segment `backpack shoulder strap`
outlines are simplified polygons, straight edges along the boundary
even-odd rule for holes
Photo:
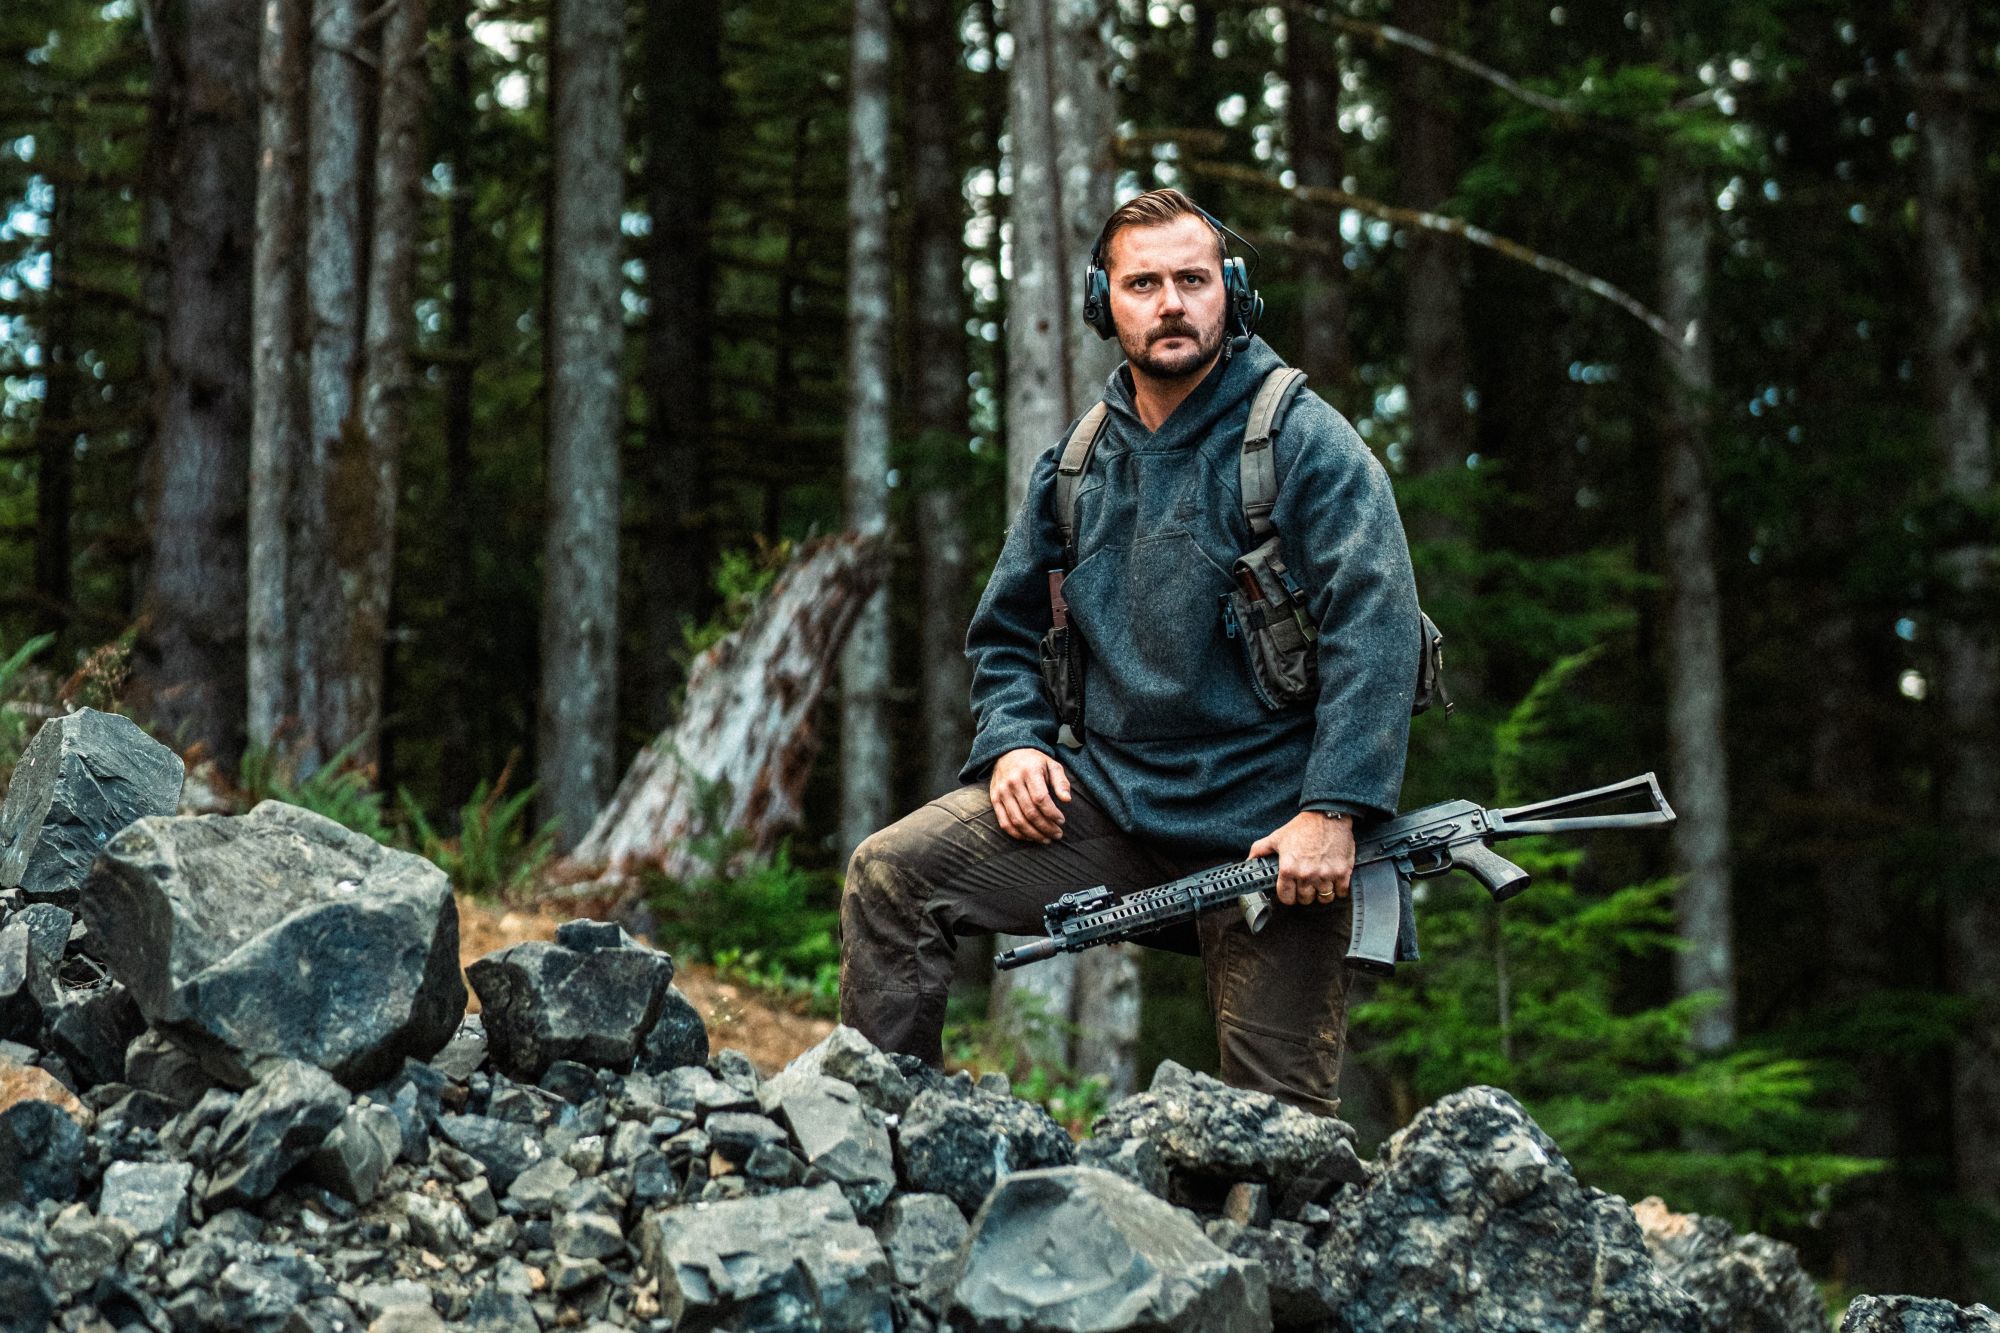
[[[1277,487],[1273,441],[1275,424],[1291,394],[1306,378],[1304,371],[1291,367],[1279,367],[1266,376],[1254,400],[1246,426],[1240,461],[1240,487],[1244,515],[1256,540],[1263,541],[1273,529],[1269,516],[1275,504]]]
[[[1108,404],[1101,399],[1083,415],[1072,432],[1060,457],[1056,479],[1055,506],[1065,552],[1074,546],[1076,499],[1082,477],[1086,473],[1092,453],[1103,431],[1108,414]]]

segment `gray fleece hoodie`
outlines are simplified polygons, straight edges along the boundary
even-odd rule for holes
[[[1128,368],[1121,366],[1107,381],[1108,423],[1077,494],[1076,560],[1064,584],[1071,625],[1084,654],[1083,747],[1058,748],[1056,720],[1039,678],[1038,640],[1050,621],[1046,571],[1066,566],[1053,500],[1060,441],[1042,455],[968,633],[977,734],[961,780],[983,781],[1000,754],[1025,746],[1055,756],[1122,829],[1187,851],[1234,858],[1305,808],[1344,810],[1367,822],[1394,814],[1402,781],[1419,652],[1418,608],[1407,546],[1386,473],[1344,418],[1307,389],[1295,394],[1274,438],[1278,493],[1272,519],[1318,626],[1319,699],[1272,711],[1258,699],[1242,642],[1226,634],[1221,609],[1234,560],[1255,545],[1241,507],[1238,458],[1251,402],[1266,373],[1284,362],[1258,339],[1219,363],[1154,433],[1138,420]]]

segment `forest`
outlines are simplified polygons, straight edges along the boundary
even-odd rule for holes
[[[1081,322],[1083,268],[1105,214],[1143,189],[1178,185],[1240,233],[1267,309],[1260,331],[1389,468],[1456,706],[1415,720],[1404,802],[1522,803],[1655,770],[1680,817],[1672,832],[1514,843],[1536,884],[1502,909],[1466,880],[1424,886],[1424,961],[1369,989],[1356,1009],[1342,1113],[1378,1140],[1429,1100],[1476,1082],[1512,1090],[1596,1183],[1790,1239],[1829,1290],[2000,1297],[2000,499],[1994,487],[1990,206],[2000,201],[2000,9],[1966,0],[1479,0],[9,0],[0,28],[0,761],[64,704],[125,710],[185,755],[223,802],[279,794],[435,856],[467,891],[531,900],[684,704],[688,671],[814,539],[850,531],[884,553],[810,731],[800,823],[766,851],[705,828],[683,873],[648,878],[640,908],[658,940],[823,1010],[832,1005],[833,911],[846,854],[868,833],[954,785],[971,736],[964,628],[1034,462],[1096,398],[1117,353]],[[1003,1065],[1074,1124],[1167,1057],[1214,1068],[1198,963],[1140,951],[998,985],[968,945],[953,1056]]]

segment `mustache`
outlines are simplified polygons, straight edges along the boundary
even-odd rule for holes
[[[1176,320],[1163,323],[1149,332],[1147,339],[1148,344],[1172,337],[1185,337],[1199,342],[1199,333],[1193,326],[1182,320]]]

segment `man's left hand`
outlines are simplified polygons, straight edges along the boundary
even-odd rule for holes
[[[1248,853],[1250,860],[1275,853],[1279,857],[1278,900],[1287,905],[1326,904],[1349,895],[1355,848],[1351,817],[1304,810],[1279,829],[1254,843]]]

